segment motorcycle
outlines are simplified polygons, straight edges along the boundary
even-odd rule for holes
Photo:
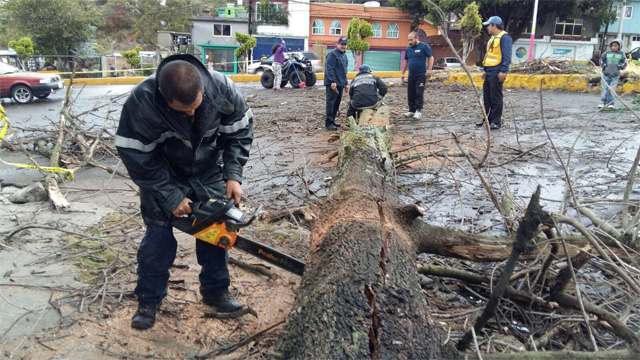
[[[282,81],[279,87],[284,88],[289,82],[293,88],[300,88],[300,84],[304,83],[308,87],[314,86],[317,80],[316,74],[313,71],[313,67],[310,60],[305,57],[295,53],[291,53],[287,61],[282,66]],[[274,74],[271,65],[264,64],[262,65],[263,71],[261,78],[261,82],[262,86],[268,89],[273,88],[275,75]]]

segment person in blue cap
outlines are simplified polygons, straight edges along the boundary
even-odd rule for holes
[[[337,115],[344,90],[349,91],[349,86],[347,76],[348,59],[345,52],[347,47],[348,42],[346,36],[341,36],[335,49],[327,54],[325,61],[324,84],[326,88],[326,109],[325,126],[327,130],[334,131],[341,125],[334,121]]]
[[[484,106],[489,122],[490,129],[499,129],[502,125],[501,120],[503,109],[503,84],[506,79],[511,59],[513,41],[511,37],[504,29],[504,24],[501,18],[497,16],[493,16],[482,24],[487,26],[487,30],[491,37],[487,44],[486,54],[483,61],[484,71],[482,78],[484,80],[483,89],[483,94]],[[479,127],[484,125],[484,119],[475,125]]]
[[[359,110],[377,108],[380,100],[385,96],[388,90],[386,84],[378,77],[372,74],[370,66],[366,64],[362,64],[359,69],[359,72],[353,80],[352,80],[349,91],[349,95],[351,99],[347,113],[347,117],[355,115]]]

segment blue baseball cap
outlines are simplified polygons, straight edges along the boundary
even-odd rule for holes
[[[348,42],[346,37],[345,36],[341,36],[338,41],[338,44],[347,44]]]
[[[361,71],[369,71],[370,73],[371,69],[370,66],[366,64],[364,64],[359,67],[360,72]]]
[[[503,23],[502,19],[498,16],[491,16],[488,20],[482,23],[483,25],[496,24],[496,25],[503,24]]]

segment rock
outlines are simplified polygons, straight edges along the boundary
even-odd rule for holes
[[[38,182],[27,187],[14,192],[14,193],[9,196],[9,201],[16,204],[21,204],[31,202],[47,201],[48,197],[47,193],[42,183]]]
[[[18,191],[21,188],[10,186],[5,186],[7,187],[3,187],[1,193],[5,195],[9,195],[14,193]]]
[[[285,231],[281,230],[275,230],[271,233],[275,236],[283,236],[287,237],[291,235],[291,234]]]

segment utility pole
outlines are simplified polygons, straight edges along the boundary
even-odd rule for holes
[[[533,55],[534,45],[535,32],[537,20],[538,4],[538,0],[535,0],[534,7],[534,11],[533,15],[531,32],[530,43],[529,51],[528,56],[528,60],[531,60]]]
[[[622,41],[622,33],[624,20],[626,0],[622,0],[619,8],[620,10],[619,26],[618,29],[617,38],[621,39]],[[621,49],[623,44],[620,44]]]

